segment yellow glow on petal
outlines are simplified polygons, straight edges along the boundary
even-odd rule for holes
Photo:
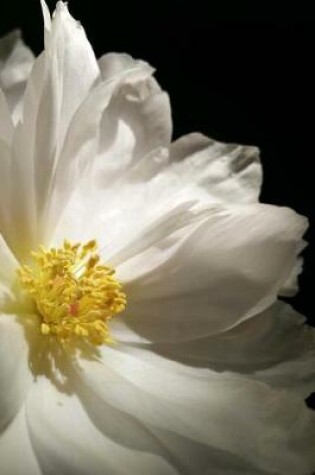
[[[39,251],[32,253],[34,266],[21,266],[18,271],[21,283],[35,301],[38,311],[42,318],[40,329],[43,335],[54,335],[62,341],[66,341],[72,338],[83,338],[96,345],[113,342],[110,336],[108,322],[114,315],[123,311],[126,306],[126,296],[122,290],[122,286],[115,277],[115,270],[109,266],[101,264],[96,241],[91,241],[85,244],[72,244],[65,240],[62,247],[47,249],[41,246]]]

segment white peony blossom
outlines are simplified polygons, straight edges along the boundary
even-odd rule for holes
[[[0,475],[237,475],[310,475],[315,468],[315,418],[304,402],[314,383],[314,334],[301,315],[277,297],[295,293],[307,220],[289,209],[258,203],[262,175],[257,148],[219,143],[196,132],[171,143],[171,117],[168,97],[152,76],[153,68],[124,54],[109,53],[97,61],[83,29],[70,15],[65,4],[59,1],[52,19],[44,2],[45,50],[36,60],[15,32],[0,41],[0,450]]]

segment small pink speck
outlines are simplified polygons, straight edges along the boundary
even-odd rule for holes
[[[69,307],[69,312],[72,316],[76,316],[78,312],[79,308],[79,306],[78,302],[73,302],[75,303],[71,303]]]

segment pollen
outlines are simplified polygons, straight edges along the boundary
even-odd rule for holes
[[[47,249],[41,246],[38,251],[32,252],[33,264],[21,266],[18,270],[19,279],[22,285],[34,301],[41,319],[40,330],[43,335],[53,335],[62,342],[66,342],[72,339],[84,339],[95,345],[113,343],[110,333],[109,322],[115,315],[123,311],[126,306],[126,296],[122,289],[122,284],[115,278],[115,270],[109,266],[101,264],[96,241],[90,241],[85,244],[78,243],[73,244],[65,240],[62,247]]]

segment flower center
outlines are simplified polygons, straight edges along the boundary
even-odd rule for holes
[[[53,334],[63,342],[68,341],[71,337],[83,338],[95,345],[99,345],[112,342],[109,331],[108,322],[114,315],[124,310],[126,305],[126,298],[121,285],[114,276],[115,272],[110,266],[100,264],[100,257],[97,251],[97,241],[91,241],[83,245],[79,243],[74,245],[64,240],[63,247],[47,249],[41,246],[38,252],[31,252],[34,262],[33,266],[24,265],[19,268],[18,272],[21,283],[35,301],[38,311],[42,318],[41,329],[42,334],[47,335]]]

